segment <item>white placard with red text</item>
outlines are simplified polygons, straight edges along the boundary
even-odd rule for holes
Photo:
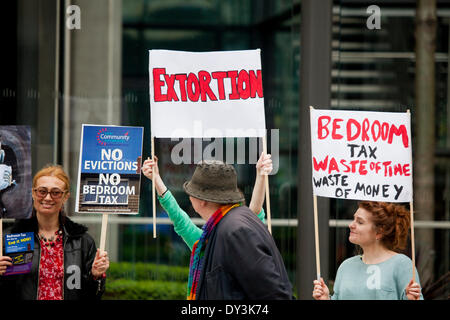
[[[152,136],[159,138],[260,137],[265,133],[264,101],[261,68],[260,49],[255,50],[204,52],[193,52],[162,50],[149,50],[149,59],[151,127]]]
[[[411,202],[413,197],[411,140],[410,119],[410,113],[374,112],[331,110],[321,110],[311,109],[311,131],[313,183],[313,194],[319,196],[347,199],[394,202]]]

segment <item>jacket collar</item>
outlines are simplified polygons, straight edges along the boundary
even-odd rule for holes
[[[59,216],[60,224],[63,229],[65,235],[72,237],[76,237],[80,236],[89,230],[86,226],[79,224],[73,221],[69,218],[65,216]],[[38,223],[37,218],[34,214],[31,218],[27,219],[17,219],[11,230],[12,233],[27,232],[33,232],[38,233]]]

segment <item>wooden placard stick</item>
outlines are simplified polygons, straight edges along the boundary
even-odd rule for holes
[[[415,283],[415,273],[416,275],[415,268],[415,250],[414,231],[414,226],[413,201],[411,201],[410,204],[410,213],[411,233],[411,248],[412,268],[412,278]]]
[[[316,272],[317,280],[320,281],[321,274],[320,271],[320,259],[319,238],[318,217],[317,199],[317,195],[313,195],[313,201],[314,221],[314,226],[315,242],[315,246],[316,266]],[[311,106],[310,105],[310,113],[314,108],[315,107]]]
[[[321,275],[320,270],[320,259],[319,240],[318,219],[317,198],[316,194],[313,197],[314,218],[314,224],[315,242],[315,246],[316,266],[316,270],[317,280],[321,281],[320,280]]]
[[[2,222],[3,224],[3,220],[0,216],[0,256],[2,256],[3,252],[3,229]]]
[[[410,202],[410,215],[411,235],[411,249],[412,269],[412,278],[415,283],[415,273],[416,275],[415,268],[415,246],[414,227],[414,215],[413,198]],[[412,160],[412,143],[411,145],[411,162]],[[407,113],[410,114],[410,110],[408,108]]]
[[[154,177],[153,175],[154,171],[153,169],[152,174],[152,199],[153,219],[153,238],[156,238],[156,193]],[[154,138],[152,135],[151,140],[151,153],[152,159],[155,163],[155,149]]]
[[[272,234],[271,221],[270,198],[270,194],[269,183],[268,175],[265,175],[264,180],[265,178],[265,190],[266,198],[265,196],[266,202],[267,220],[268,226],[269,233]],[[263,151],[267,156],[267,147],[266,134],[264,134],[263,139]]]
[[[106,241],[106,236],[108,220],[108,213],[103,213],[102,220],[101,232],[100,243],[100,252],[104,252],[105,251]]]

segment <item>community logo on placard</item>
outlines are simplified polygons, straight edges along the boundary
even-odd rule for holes
[[[128,144],[130,137],[128,131],[122,135],[119,135],[115,133],[109,132],[108,132],[107,128],[101,128],[97,133],[97,143],[104,146],[111,145],[121,145]]]

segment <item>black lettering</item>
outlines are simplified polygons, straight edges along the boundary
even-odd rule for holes
[[[354,193],[356,194],[359,191],[363,191],[363,192],[365,196],[365,191],[364,184],[360,184],[359,181],[356,185]]]
[[[363,153],[364,155],[364,157],[367,158],[367,154],[366,149],[364,146],[365,145],[362,145],[359,153],[357,157],[359,158]]]
[[[373,150],[370,146],[368,146],[370,154],[369,153],[369,158],[372,157],[375,159],[376,159],[375,152],[377,149],[377,148],[376,146]]]
[[[389,196],[389,192],[388,194],[389,189],[389,185],[383,185],[382,188],[382,195],[384,198],[388,198]]]
[[[322,182],[322,178],[320,178],[317,182],[316,180],[313,176],[313,182],[315,187],[320,187]]]
[[[401,193],[403,189],[403,186],[397,187],[398,186],[394,184],[394,187],[396,191],[395,200],[397,200]]]
[[[359,147],[359,145],[353,144],[347,144],[347,146],[351,148],[351,153],[350,157],[354,157],[354,148]]]
[[[348,186],[348,184],[347,180],[348,176],[347,175],[343,175],[341,181],[341,185],[344,186]]]

